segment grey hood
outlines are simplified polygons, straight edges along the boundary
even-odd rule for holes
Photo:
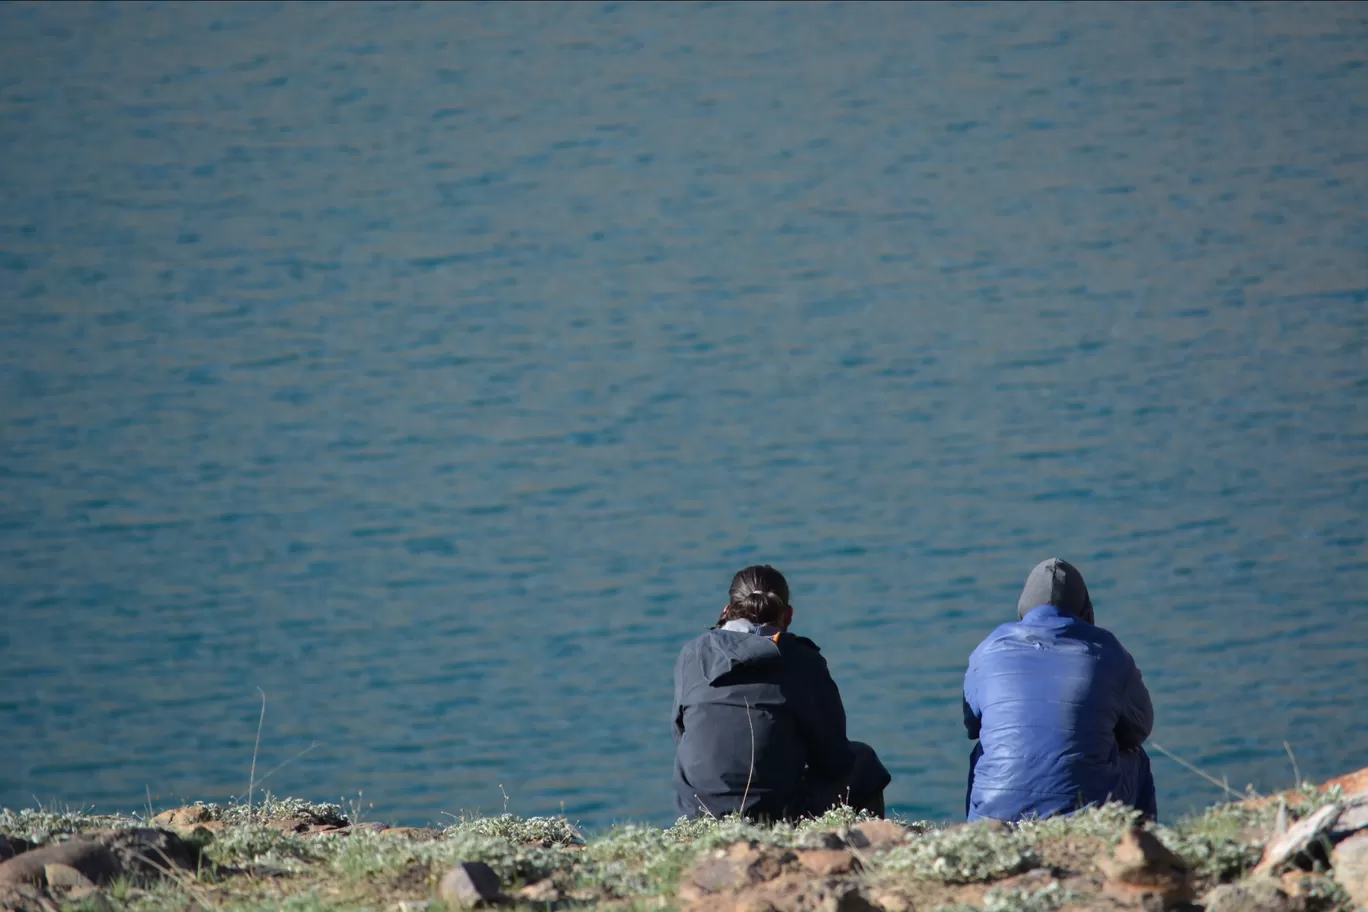
[[[1093,608],[1088,590],[1081,573],[1073,565],[1062,559],[1052,558],[1041,562],[1031,571],[1019,600],[1018,608],[1019,618],[1024,618],[1028,612],[1042,605],[1050,605],[1090,624],[1095,624]]]
[[[740,667],[757,665],[778,661],[782,653],[772,637],[780,632],[778,627],[762,626],[743,620],[734,620],[713,631],[699,642],[697,656],[705,680],[710,684],[714,684],[724,675]]]

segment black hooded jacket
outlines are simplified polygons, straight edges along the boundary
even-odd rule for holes
[[[676,663],[673,726],[676,745],[675,784],[677,809],[683,816],[722,815],[740,810],[752,817],[782,818],[807,813],[807,798],[814,783],[836,781],[850,773],[855,759],[846,732],[846,717],[840,694],[816,645],[805,638],[733,620],[727,629],[712,629],[684,646]]]

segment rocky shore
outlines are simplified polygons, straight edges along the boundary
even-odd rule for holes
[[[32,912],[66,910],[370,909],[396,912],[478,907],[521,909],[677,909],[683,912],[834,912],[1128,910],[1319,912],[1368,908],[1368,768],[1318,786],[1224,804],[1171,826],[1138,824],[1131,812],[1114,805],[1064,818],[1019,824],[934,825],[923,822],[868,820],[842,810],[798,825],[758,826],[736,819],[681,822],[667,829],[627,826],[588,840],[565,818],[476,817],[441,828],[392,827],[348,819],[338,806],[271,797],[257,806],[196,804],[137,819],[40,810],[0,811],[0,909]]]

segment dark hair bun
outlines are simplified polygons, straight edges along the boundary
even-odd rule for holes
[[[755,565],[743,569],[734,576],[729,590],[727,619],[746,619],[758,623],[780,623],[789,605],[789,590],[787,582],[781,573],[769,565]]]

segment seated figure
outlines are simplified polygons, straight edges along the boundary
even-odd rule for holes
[[[841,803],[881,816],[884,812],[883,790],[892,778],[870,747],[847,739],[846,718],[841,696],[815,643],[787,632],[794,615],[785,578],[770,566],[750,566],[737,573],[731,583],[728,602],[716,626],[684,646],[676,662],[673,725],[676,753],[674,780],[677,811],[686,817],[740,813],[752,819],[791,819],[819,815]]]
[[[1113,634],[1094,624],[1093,606],[1081,573],[1065,560],[1050,559],[1032,569],[1018,604],[1019,621],[998,626],[972,653],[964,684],[964,721],[970,739],[979,739],[971,755],[966,809],[969,821],[986,818],[1008,821],[1061,814],[1112,800],[1129,804],[1153,820],[1157,815],[1155,788],[1148,757],[1141,746],[1153,729],[1153,703],[1134,660]]]

